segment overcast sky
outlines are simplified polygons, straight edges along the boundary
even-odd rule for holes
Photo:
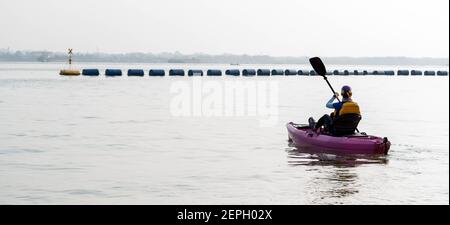
[[[168,52],[221,54],[225,53],[242,54],[265,54],[277,56],[397,56],[422,57],[449,57],[449,0],[0,0],[0,48],[7,48],[27,50],[40,50],[63,51],[70,47],[79,52]]]

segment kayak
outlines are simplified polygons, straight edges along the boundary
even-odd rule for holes
[[[387,155],[391,145],[390,141],[386,138],[384,138],[368,135],[364,133],[358,133],[347,136],[333,136],[321,132],[320,130],[316,132],[306,125],[300,125],[291,122],[287,124],[287,128],[289,137],[289,141],[293,142],[294,146],[300,148],[311,150],[315,152],[330,152],[342,154],[380,154]]]

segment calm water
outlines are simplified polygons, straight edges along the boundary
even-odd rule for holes
[[[223,85],[229,82],[254,83],[263,82],[275,84],[279,88],[276,96],[278,113],[275,123],[262,127],[258,116],[175,116],[171,110],[174,95],[171,91],[176,82],[192,86],[192,78],[184,77],[144,78],[62,77],[57,75],[60,64],[4,64],[0,65],[0,204],[449,204],[449,77],[329,77],[335,88],[347,83],[353,86],[356,101],[361,105],[364,115],[360,130],[372,134],[389,137],[393,144],[389,156],[376,158],[307,154],[288,145],[285,124],[290,121],[303,122],[311,115],[317,117],[329,111],[324,106],[331,94],[320,77],[203,77],[200,81]],[[151,68],[185,68],[189,65],[117,65],[80,65],[80,67]],[[191,68],[226,68],[222,65],[196,65]],[[286,68],[290,66],[252,66],[245,67]]]

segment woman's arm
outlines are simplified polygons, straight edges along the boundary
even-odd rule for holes
[[[336,101],[336,99],[338,95],[338,93],[337,93],[333,96],[332,97],[328,102],[327,101],[326,107],[330,109],[334,109],[334,104],[333,106],[335,99]]]
[[[336,98],[334,95],[328,102],[327,101],[326,107],[330,109],[334,109],[334,105],[333,107],[334,101]]]

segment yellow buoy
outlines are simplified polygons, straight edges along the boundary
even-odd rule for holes
[[[81,74],[79,70],[61,70],[60,73],[60,75],[67,76],[79,76]]]
[[[68,53],[69,59],[68,58],[69,65],[69,69],[64,69],[60,71],[60,75],[65,76],[79,76],[81,74],[79,70],[75,70],[71,69],[70,68],[72,64],[72,61],[73,49],[68,49]]]

